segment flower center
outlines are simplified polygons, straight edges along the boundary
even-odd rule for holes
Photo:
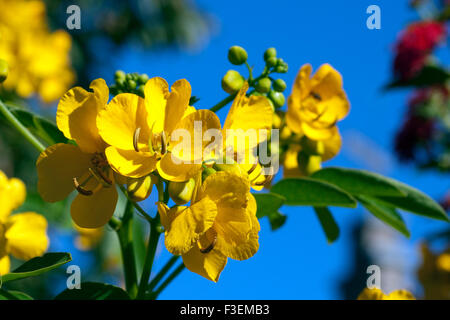
[[[75,189],[81,194],[86,196],[90,196],[102,189],[104,187],[108,188],[112,186],[113,182],[113,173],[103,153],[95,153],[91,159],[91,165],[85,173],[80,177],[74,177],[73,182]]]
[[[155,134],[150,130],[150,136],[147,145],[149,150],[142,150],[139,146],[139,142],[141,133],[141,129],[139,126],[135,131],[133,137],[133,146],[136,152],[148,152],[152,155],[156,153],[161,156],[167,153],[168,141],[165,132],[163,131],[160,133]]]

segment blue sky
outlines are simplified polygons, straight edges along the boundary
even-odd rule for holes
[[[419,173],[412,166],[399,165],[392,156],[392,137],[402,120],[409,91],[382,92],[381,87],[388,82],[391,72],[392,47],[398,32],[409,22],[418,18],[408,7],[408,1],[377,0],[317,1],[268,0],[248,1],[203,1],[197,1],[199,6],[214,15],[219,27],[204,49],[191,52],[167,50],[152,52],[127,47],[114,62],[116,69],[164,77],[171,83],[180,78],[189,79],[193,89],[193,94],[201,98],[197,108],[209,108],[226,96],[220,86],[220,80],[228,69],[235,68],[245,74],[245,69],[229,64],[226,58],[228,47],[239,44],[248,50],[250,64],[260,71],[263,66],[262,54],[267,47],[275,46],[278,53],[289,65],[289,73],[282,76],[288,85],[288,94],[298,69],[305,63],[311,63],[316,70],[322,63],[329,63],[343,74],[345,88],[352,106],[349,116],[338,125],[345,138],[343,152],[326,165],[374,169],[418,188],[438,199],[450,186],[450,182],[431,172]],[[369,215],[361,210],[333,209],[342,233],[336,244],[328,245],[317,220],[311,208],[284,208],[280,211],[288,215],[288,221],[282,229],[272,232],[267,221],[263,221],[260,236],[260,250],[253,258],[242,262],[230,260],[217,285],[185,270],[166,290],[159,298],[165,299],[335,299],[341,297],[337,287],[351,265],[350,236],[352,226],[360,219]],[[431,231],[445,228],[444,224],[408,214],[404,216],[413,236],[405,244],[413,254],[407,261],[412,265],[417,262],[416,250],[419,239]],[[357,136],[364,138],[368,146],[382,154],[381,162],[374,167],[361,157],[355,157]],[[375,3],[381,7],[381,30],[367,30],[366,25],[366,7]],[[170,256],[162,247],[156,266],[157,271]],[[112,72],[108,70],[95,75],[112,81]],[[223,109],[219,114],[223,122],[227,111]]]

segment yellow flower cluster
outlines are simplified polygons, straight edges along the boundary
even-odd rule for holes
[[[19,259],[27,260],[43,254],[46,250],[48,246],[48,239],[46,234],[47,222],[43,216],[33,212],[27,212],[11,215],[11,212],[19,207],[24,202],[26,195],[26,191],[25,186],[21,180],[14,178],[8,179],[4,173],[0,170],[0,271],[0,275],[8,273],[10,269],[10,254]]]
[[[358,300],[416,300],[413,294],[406,290],[400,289],[402,290],[396,290],[387,295],[383,293],[383,291],[377,288],[369,289],[370,288],[365,288],[358,297]]]
[[[170,208],[163,201],[157,204],[164,229],[167,249],[174,254],[182,255],[186,268],[216,282],[228,259],[246,260],[257,252],[259,225],[256,215],[256,202],[250,192],[250,187],[261,188],[267,177],[263,175],[261,166],[256,163],[230,164],[216,164],[217,149],[207,149],[216,137],[206,138],[202,136],[198,147],[192,139],[190,149],[179,148],[181,143],[187,143],[179,137],[180,129],[191,137],[213,130],[219,133],[219,146],[229,154],[234,154],[238,147],[235,139],[227,139],[226,131],[230,129],[255,130],[269,130],[272,125],[272,107],[266,97],[246,96],[247,84],[237,94],[223,127],[215,113],[209,110],[198,110],[189,105],[192,88],[187,80],[178,80],[170,87],[164,79],[156,77],[147,81],[144,88],[145,98],[129,93],[118,94],[108,103],[109,92],[104,79],[94,80],[91,84],[92,93],[78,87],[70,90],[60,99],[57,112],[57,126],[73,144],[57,144],[46,149],[37,160],[38,189],[44,200],[52,202],[64,199],[75,189],[79,191],[71,206],[71,215],[77,225],[84,228],[98,228],[107,223],[113,215],[117,200],[116,184],[129,183],[128,189],[139,190],[133,193],[139,200],[145,199],[149,192],[140,192],[141,186],[153,187],[150,176],[167,180],[172,198],[178,204]],[[254,150],[259,143],[267,139],[267,135],[258,134],[255,140],[244,144],[246,160],[255,160]],[[174,190],[179,190],[180,194],[173,194]],[[188,202],[191,206],[181,206]],[[191,191],[184,190],[187,185]]]
[[[330,64],[324,64],[312,75],[312,65],[306,64],[299,70],[293,86],[291,94],[288,99],[288,108],[285,117],[285,125],[281,130],[280,139],[288,146],[283,158],[284,173],[285,177],[292,177],[309,175],[320,168],[322,162],[332,158],[338,153],[341,147],[341,138],[336,124],[349,113],[350,105],[343,87],[342,76]]]
[[[418,270],[418,278],[424,289],[424,298],[432,300],[446,300],[450,299],[450,245],[442,251],[438,253],[433,252],[425,242],[421,246],[422,260],[423,258],[422,264]]]
[[[0,59],[7,61],[9,68],[8,79],[2,84],[6,90],[14,90],[19,96],[27,98],[36,93],[41,97],[44,102],[51,102],[59,98],[73,82],[75,77],[74,73],[70,66],[69,52],[71,47],[71,39],[68,33],[61,30],[50,32],[47,23],[45,5],[42,0],[0,0]]]

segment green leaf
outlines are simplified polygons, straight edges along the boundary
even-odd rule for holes
[[[412,187],[397,181],[395,181],[396,185],[406,196],[404,197],[391,197],[387,196],[375,197],[383,202],[384,202],[407,211],[435,219],[440,220],[446,221],[450,221],[447,214],[441,206],[435,201],[425,194],[418,190]]]
[[[55,297],[55,300],[129,300],[130,298],[126,292],[122,289],[118,287],[111,285],[102,283],[92,282],[81,282],[81,289],[67,289],[65,290]]]
[[[394,207],[384,204],[374,199],[368,197],[362,196],[358,196],[357,198],[360,203],[371,213],[377,218],[394,228],[404,235],[409,238],[410,237],[410,233],[405,224],[400,214],[396,211]]]
[[[280,181],[271,187],[271,193],[276,193],[285,197],[286,199],[286,204],[295,206],[299,205],[312,206],[335,206],[355,208],[357,205],[356,200],[349,194],[336,186],[318,180],[307,178],[288,178]]]
[[[25,293],[18,291],[0,289],[0,300],[33,300],[33,298]]]
[[[432,65],[425,65],[419,73],[412,78],[407,80],[397,80],[392,82],[385,87],[385,90],[396,88],[407,87],[413,86],[414,87],[418,87],[431,86],[437,84],[442,84],[446,82],[450,78],[450,74],[444,69],[438,66]]]
[[[271,227],[272,231],[274,231],[281,227],[286,221],[287,216],[282,214],[277,210],[285,203],[286,199],[280,195],[272,193],[254,193],[253,195],[256,201],[257,205],[257,216],[259,219],[266,216],[268,217]]]
[[[314,210],[318,218],[327,238],[328,243],[330,244],[334,242],[339,236],[340,231],[338,226],[335,220],[330,211],[327,207],[314,207]]]
[[[44,273],[56,268],[72,260],[70,253],[47,253],[42,256],[34,258],[26,262],[12,272],[3,276],[2,277],[2,281],[5,282],[22,279],[28,277],[37,276]]]
[[[311,177],[312,178],[327,182],[337,186],[342,189],[354,195],[388,196],[399,197],[404,197],[405,193],[400,190],[396,185],[396,181],[378,174],[363,170],[349,169],[334,167],[328,167],[314,173]]]
[[[18,120],[28,129],[34,134],[38,136],[50,145],[58,143],[67,143],[68,140],[63,134],[57,127],[55,123],[52,122],[25,109],[20,108],[7,105],[9,109]]]

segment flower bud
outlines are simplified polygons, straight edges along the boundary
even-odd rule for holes
[[[16,209],[17,208],[23,204],[26,198],[26,188],[24,183],[19,179],[15,178],[11,178],[8,182],[8,187],[7,187],[10,193],[14,195],[15,196],[11,198],[13,202],[12,203],[12,209]]]
[[[137,94],[141,96],[141,97],[145,97],[145,87],[144,85],[140,85],[137,90]]]
[[[140,178],[127,178],[127,192],[129,197],[132,201],[139,202],[144,200],[150,196],[153,186],[152,178],[150,175]]]
[[[217,172],[216,171],[216,170],[212,168],[208,167],[206,167],[202,172],[202,181],[203,181],[209,176]]]
[[[1,59],[0,60],[0,83],[1,83],[6,80],[6,79],[8,75],[8,68],[9,70],[8,64],[5,60]]]
[[[235,173],[238,175],[242,175],[242,171],[240,167],[237,163],[233,163],[229,164],[225,163],[221,164],[215,163],[213,167],[216,171],[223,171]]]
[[[125,80],[126,75],[124,71],[120,70],[117,70],[114,75],[115,79],[116,82],[121,79],[121,80]]]
[[[245,49],[239,46],[233,46],[229,49],[228,54],[228,59],[232,64],[237,65],[241,65],[247,61],[248,55]]]
[[[255,87],[256,90],[261,93],[265,93],[269,92],[271,87],[272,83],[270,79],[266,77],[259,80]]]
[[[135,81],[133,80],[127,80],[127,86],[130,90],[134,90],[135,89],[137,85]]]
[[[144,74],[139,75],[137,79],[138,83],[140,84],[144,84],[149,80],[149,76],[148,75],[144,73]]]
[[[274,113],[273,116],[272,127],[277,129],[281,128],[282,123],[282,119],[278,113]]]
[[[277,53],[275,48],[272,47],[272,48],[267,49],[264,53],[264,60],[267,62],[269,58],[276,58]]]
[[[277,64],[277,58],[275,57],[271,57],[267,59],[266,62],[267,67],[271,68],[276,66]]]
[[[192,178],[187,181],[183,182],[175,182],[171,181],[169,182],[168,191],[170,196],[174,202],[178,205],[183,205],[187,203],[191,200],[195,186],[195,180]]]
[[[282,107],[285,103],[285,97],[283,93],[274,91],[270,91],[268,95],[269,99],[273,102],[276,108],[278,108]]]
[[[299,152],[298,159],[299,169],[303,175],[308,176],[321,169],[322,157],[319,155],[309,155],[303,152]]]
[[[285,125],[282,129],[280,135],[280,139],[282,140],[286,140],[290,138],[292,134],[292,132],[289,127]]]
[[[243,85],[244,85],[245,81],[245,80],[240,73],[234,70],[229,70],[225,75],[222,80],[222,87],[224,91],[230,94],[232,94],[240,90]]]
[[[283,92],[286,88],[287,86],[284,80],[282,79],[278,79],[273,82],[273,87],[275,91],[279,92]]]

